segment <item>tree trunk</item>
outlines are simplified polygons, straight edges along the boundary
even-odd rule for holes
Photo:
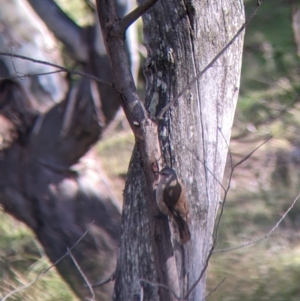
[[[51,34],[26,2],[20,0],[0,1],[1,5],[0,19],[5,31],[0,40],[0,52],[7,52],[8,56],[1,56],[0,65],[0,78],[10,77],[11,80],[0,80],[0,203],[7,212],[31,228],[44,248],[51,262],[55,263],[73,247],[72,253],[90,283],[94,283],[109,277],[115,271],[117,247],[119,240],[121,216],[118,202],[111,185],[93,152],[86,153],[99,138],[105,125],[112,120],[119,106],[119,97],[112,87],[88,78],[82,78],[71,86],[72,81],[68,81],[66,75],[57,73],[41,76],[37,74],[55,70],[51,67],[12,57],[9,54],[31,55],[30,58],[63,64]],[[46,21],[54,26],[53,32],[57,34],[57,24],[73,30],[67,32],[61,29],[59,38],[70,48],[77,48],[79,36],[81,48],[73,51],[80,64],[84,60],[83,71],[109,82],[112,75],[106,53],[100,53],[101,46],[97,35],[100,31],[93,28],[82,29],[77,26],[59,10],[53,1],[46,1],[30,1],[39,12],[47,15]],[[81,299],[90,298],[90,293],[82,276],[70,257],[66,256],[56,266],[61,275]],[[112,291],[112,283],[94,289],[97,299],[110,300]],[[18,78],[15,73],[25,75],[25,78]],[[73,246],[82,237],[81,242]],[[59,13],[50,14],[53,10]],[[74,39],[67,38],[71,34]]]
[[[243,1],[180,1],[166,0],[159,1],[143,16],[145,40],[148,54],[144,69],[147,83],[146,105],[149,116],[146,122],[158,125],[158,134],[162,157],[157,159],[161,166],[172,166],[178,173],[186,187],[190,209],[190,221],[191,241],[183,246],[179,245],[173,237],[173,224],[159,215],[148,179],[149,165],[144,153],[146,144],[151,144],[147,137],[136,136],[137,142],[130,165],[124,197],[121,240],[117,266],[114,300],[177,300],[171,290],[179,297],[185,300],[202,300],[205,295],[205,273],[209,253],[212,247],[212,239],[215,219],[220,199],[220,184],[222,180],[239,87],[243,37],[242,33],[236,40],[214,64],[201,76],[197,77],[200,73],[233,37],[244,21]],[[169,101],[174,101],[160,120],[156,118]],[[117,60],[112,50],[110,59]],[[108,48],[114,47],[108,41]],[[151,143],[156,144],[155,137]]]
[[[62,125],[65,119],[65,102],[57,105],[46,114],[37,118],[35,113],[30,110],[30,101],[26,99],[23,91],[17,84],[4,81],[0,86],[1,126],[6,125],[5,139],[6,143],[1,149],[0,170],[0,201],[5,211],[24,223],[31,228],[44,248],[49,258],[55,265],[62,276],[80,298],[90,297],[90,293],[81,274],[69,256],[59,260],[72,247],[72,253],[87,278],[93,283],[111,276],[115,269],[116,261],[116,251],[119,238],[120,214],[115,196],[111,185],[92,152],[85,156],[78,165],[74,165],[87,150],[90,144],[96,140],[100,132],[93,102],[89,101],[83,104],[89,98],[81,98],[78,94],[73,101],[74,109],[68,133],[62,132]],[[95,288],[95,295],[102,300],[110,300],[111,285]],[[80,243],[76,243],[81,238]]]

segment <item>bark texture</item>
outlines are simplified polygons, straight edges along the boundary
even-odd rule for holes
[[[205,272],[197,285],[201,272],[204,272],[212,240],[215,219],[220,198],[220,184],[222,180],[239,87],[243,36],[239,36],[230,48],[200,77],[194,81],[197,76],[226,45],[244,22],[244,11],[242,1],[159,1],[143,16],[145,40],[148,54],[144,69],[147,83],[146,110],[136,94],[126,70],[117,68],[124,56],[116,48],[122,49],[122,38],[114,33],[113,28],[118,19],[114,17],[113,1],[99,1],[98,6],[103,10],[100,14],[102,29],[106,31],[105,40],[115,74],[113,74],[114,83],[123,100],[123,106],[136,137],[136,146],[130,166],[124,196],[121,240],[115,286],[114,300],[174,300],[178,299],[203,300],[205,293]],[[154,199],[155,179],[152,168],[156,161],[162,166],[169,165],[176,169],[186,187],[190,208],[190,219],[191,241],[183,246],[177,244],[173,236],[174,229],[167,219],[159,215]],[[170,101],[174,101],[161,120],[156,120],[159,113]],[[126,77],[126,86],[124,87],[120,77]],[[144,114],[134,114],[133,107]]]
[[[232,123],[238,94],[242,51],[242,37],[240,37],[228,51],[193,85],[188,88],[165,115],[165,120],[159,126],[160,141],[167,164],[176,168],[186,187],[190,204],[190,226],[192,238],[179,256],[175,253],[180,282],[181,296],[186,294],[197,280],[204,268],[212,241],[212,235],[216,213],[219,202],[220,183],[222,180]],[[149,57],[145,71],[149,80],[147,95],[150,107],[154,105],[153,100],[158,96],[158,105],[154,107],[154,112],[176,97],[188,84],[195,77],[202,71],[226,44],[240,27],[244,20],[243,6],[242,1],[216,1],[210,2],[184,1],[180,3],[167,1],[158,3],[151,14],[145,16],[144,20],[147,45]],[[190,294],[189,300],[203,300],[205,292],[205,276]]]

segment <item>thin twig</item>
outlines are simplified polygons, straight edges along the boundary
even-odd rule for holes
[[[213,177],[220,186],[225,193],[226,189],[223,185],[218,179],[214,173],[206,166],[205,162],[203,162],[203,159],[202,161],[198,155],[197,155],[190,149],[185,145],[182,144],[192,155],[196,157],[196,161],[197,159],[204,167]]]
[[[171,292],[176,299],[179,300],[185,300],[179,296],[168,286],[160,283],[154,282],[141,278],[140,281],[140,282],[144,282],[149,284],[153,286],[164,288]]]
[[[112,275],[105,279],[95,284],[92,284],[92,287],[98,287],[108,283],[109,282],[114,281],[115,279],[115,271]]]
[[[67,247],[68,253],[69,255],[79,272],[83,278],[86,284],[89,289],[92,296],[92,301],[95,301],[95,294],[92,287],[87,278],[83,272],[75,258],[72,254],[70,249],[68,248]]]
[[[77,75],[90,78],[102,84],[103,84],[107,85],[111,87],[113,86],[112,83],[110,83],[100,79],[99,78],[89,74],[82,72],[74,70],[72,70],[62,66],[56,64],[41,60],[37,60],[26,56],[15,54],[3,52],[0,52],[0,56],[7,56],[19,58],[25,60],[31,61],[31,62],[45,65],[57,68],[63,71],[68,73]]]
[[[162,109],[157,116],[157,119],[161,119],[166,111],[174,104],[174,102],[178,100],[183,94],[187,92],[187,91],[193,84],[197,82],[200,77],[210,68],[212,67],[212,66],[225,52],[234,42],[245,29],[256,14],[261,4],[260,2],[257,2],[256,6],[254,10],[250,16],[233,37],[223,48],[211,61],[207,66],[190,81],[182,91],[181,91],[163,108]]]
[[[212,253],[217,253],[226,252],[230,251],[235,250],[253,245],[261,241],[266,239],[271,235],[272,235],[275,230],[279,227],[280,223],[284,220],[287,215],[293,208],[296,203],[299,199],[300,197],[300,193],[299,193],[290,206],[285,212],[272,229],[264,236],[256,240],[249,242],[247,242],[241,245],[235,247],[224,249],[216,250]]]
[[[208,265],[210,258],[214,252],[213,252],[215,247],[217,243],[218,236],[220,223],[222,218],[228,193],[230,189],[230,184],[235,168],[244,162],[251,157],[256,150],[257,150],[272,138],[273,137],[269,137],[267,140],[262,143],[241,160],[232,167],[230,175],[228,184],[224,194],[223,201],[221,206],[221,210],[216,223],[214,233],[212,244],[212,245],[208,253],[207,258],[205,264],[200,273],[199,276],[191,287],[188,291],[186,295],[185,294],[184,299],[187,299],[188,297],[201,280],[208,266]]]
[[[230,163],[231,170],[233,167],[233,160],[231,151],[228,143],[223,133],[221,128],[219,126],[218,129],[220,132],[227,147],[229,155]]]
[[[5,77],[0,77],[0,80],[5,80],[14,79],[18,78],[19,79],[30,77],[36,76],[40,76],[52,74],[63,72],[66,72],[63,70],[57,70],[53,71],[40,73],[30,73],[21,75],[17,75]]]
[[[128,27],[132,24],[140,17],[152,7],[158,0],[149,0],[149,1],[139,6],[131,12],[125,16],[119,21],[114,24],[112,31],[115,34],[119,35],[123,35],[126,31]]]
[[[188,297],[192,292],[198,284],[202,278],[208,266],[209,260],[212,254],[214,247],[214,242],[213,242],[208,254],[205,264],[200,273],[198,277],[194,283],[190,288],[184,297],[184,301],[186,299],[188,299]],[[223,204],[222,205],[223,207]]]
[[[270,136],[263,142],[247,155],[244,157],[232,167],[230,174],[228,183],[227,188],[225,191],[225,192],[222,205],[220,214],[216,224],[215,231],[214,245],[215,247],[216,243],[218,236],[218,232],[220,224],[224,209],[224,207],[230,187],[231,180],[233,176],[234,170],[240,165],[250,158],[254,153],[272,138],[272,136]]]
[[[179,296],[172,290],[166,285],[154,282],[149,281],[144,279],[140,279],[141,282],[144,282],[150,284],[150,285],[164,288],[170,291],[177,300],[181,301],[186,300],[185,297],[183,298]],[[226,276],[215,288],[206,295],[204,299],[200,300],[203,301],[204,301],[208,299],[225,281],[226,280]]]
[[[217,291],[220,286],[224,283],[227,278],[225,278],[227,277],[223,278],[221,282],[212,290],[206,295],[204,299],[201,300],[203,301],[208,300],[209,297],[216,291]]]
[[[238,166],[245,162],[246,160],[252,156],[252,154],[266,143],[274,137],[272,135],[270,136],[262,143],[247,155],[244,157],[238,162],[234,165],[233,169],[234,169]]]
[[[1,299],[1,301],[5,301],[6,299],[23,290],[31,286],[32,285],[48,272],[49,270],[55,266],[62,260],[67,256],[69,255],[69,251],[73,250],[87,234],[89,229],[94,222],[93,222],[89,225],[88,225],[87,229],[82,235],[68,251],[62,256],[54,262],[54,263],[44,270],[34,279],[29,283],[25,285],[19,287],[10,292]]]

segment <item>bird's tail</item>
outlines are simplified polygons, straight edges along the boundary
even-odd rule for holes
[[[174,215],[174,220],[177,226],[179,233],[180,239],[180,243],[183,244],[187,243],[191,238],[191,236],[187,222],[180,216],[178,215]]]

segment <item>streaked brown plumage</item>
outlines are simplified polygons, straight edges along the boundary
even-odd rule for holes
[[[159,172],[159,180],[156,191],[156,199],[158,207],[162,213],[170,217],[175,223],[178,229],[180,238],[180,243],[184,244],[190,240],[190,233],[189,228],[187,222],[187,216],[189,212],[187,200],[185,191],[184,187],[180,181],[175,170],[169,167],[166,167]]]

